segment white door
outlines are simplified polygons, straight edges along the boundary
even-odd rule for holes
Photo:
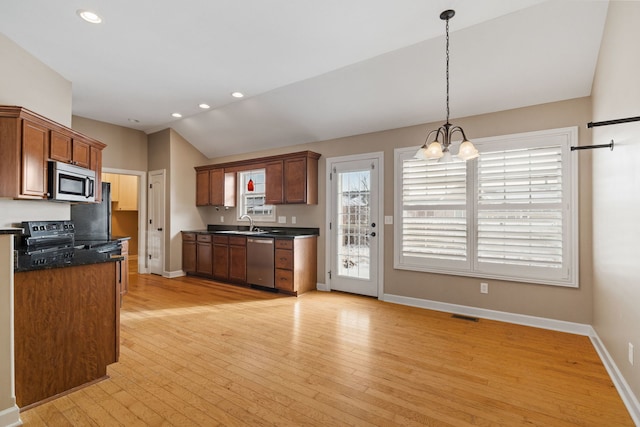
[[[380,168],[382,153],[331,159],[327,159],[327,169],[329,173],[329,228],[330,250],[327,258],[330,262],[329,283],[330,289],[371,296],[381,296],[380,283],[382,258],[381,241],[383,228],[380,219],[382,197],[380,179],[381,173]]]
[[[165,210],[165,170],[149,172],[148,212],[149,216],[147,227],[149,243],[148,246],[148,262],[149,272],[153,274],[164,275],[164,248]]]

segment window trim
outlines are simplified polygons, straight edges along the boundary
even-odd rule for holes
[[[563,197],[566,190],[569,196],[563,199],[563,203],[569,203],[563,210],[563,242],[567,247],[563,257],[564,268],[556,275],[539,277],[515,274],[527,269],[505,265],[500,265],[501,272],[481,270],[477,258],[477,202],[478,198],[477,173],[477,160],[468,161],[467,200],[469,205],[467,222],[468,228],[468,258],[469,268],[457,268],[444,265],[440,266],[431,266],[402,259],[401,251],[403,222],[402,177],[402,161],[414,154],[418,147],[399,148],[394,150],[394,217],[394,268],[398,269],[479,278],[491,279],[577,288],[579,281],[579,242],[578,227],[579,223],[578,202],[578,165],[577,156],[573,156],[570,147],[578,144],[578,127],[561,128],[491,137],[472,140],[481,153],[493,149],[499,150],[521,146],[530,146],[543,139],[559,139],[562,153],[563,169]],[[538,273],[543,270],[535,269]]]
[[[244,199],[247,192],[244,191],[244,186],[245,184],[243,178],[244,175],[256,174],[260,173],[264,174],[266,180],[266,172],[265,168],[254,168],[236,172],[238,175],[237,183],[238,205],[236,219],[241,221],[241,216],[245,214],[245,206]],[[276,212],[276,205],[264,205],[267,206],[272,206],[272,215],[258,215],[252,214],[251,217],[254,222],[276,222],[277,215]]]

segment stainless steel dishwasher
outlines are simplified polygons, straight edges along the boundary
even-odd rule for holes
[[[275,287],[274,282],[275,269],[274,262],[274,239],[263,237],[249,237],[247,240],[247,283],[250,284],[273,288]]]

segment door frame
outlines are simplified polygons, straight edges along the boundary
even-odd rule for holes
[[[326,232],[325,245],[325,275],[326,291],[331,291],[331,280],[330,275],[332,258],[331,255],[331,238],[330,224],[332,217],[332,209],[333,203],[331,191],[332,187],[330,176],[334,163],[374,159],[378,159],[378,169],[377,173],[378,179],[378,215],[377,222],[380,226],[377,231],[378,245],[377,263],[378,285],[378,293],[377,298],[383,301],[384,291],[384,260],[385,256],[384,233],[384,152],[373,152],[354,155],[327,158],[325,178],[326,199],[325,228]]]
[[[101,172],[126,175],[133,175],[138,176],[139,180],[138,197],[138,272],[141,274],[148,274],[148,266],[146,261],[147,247],[147,229],[146,225],[147,221],[147,172],[143,171],[109,168],[104,167]]]

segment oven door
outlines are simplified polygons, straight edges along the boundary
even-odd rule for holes
[[[95,202],[95,172],[91,170],[59,162],[50,162],[49,167],[49,173],[50,199],[65,201]]]

